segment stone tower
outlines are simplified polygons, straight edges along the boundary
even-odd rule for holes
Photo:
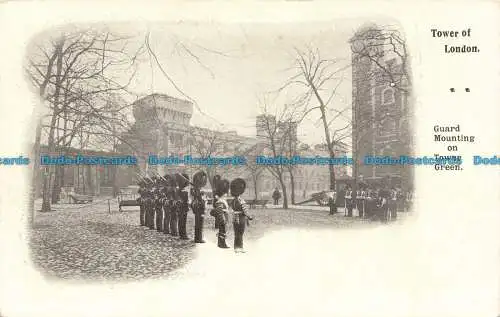
[[[392,45],[390,41],[391,33],[382,29],[375,25],[369,24],[360,28],[350,40],[352,55],[352,93],[353,135],[352,139],[353,149],[353,157],[360,163],[354,165],[353,176],[359,180],[360,175],[365,180],[380,181],[384,179],[389,180],[392,185],[403,185],[408,182],[410,177],[404,170],[410,167],[392,166],[381,166],[363,165],[364,156],[387,156],[398,157],[402,155],[411,155],[410,139],[408,139],[410,127],[409,112],[409,88],[403,78],[402,74],[407,74],[407,69],[402,69],[407,66],[406,56],[403,56],[404,60],[397,54],[391,53]]]

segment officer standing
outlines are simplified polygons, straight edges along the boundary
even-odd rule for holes
[[[218,248],[229,248],[226,243],[226,230],[227,226],[226,219],[226,215],[228,212],[229,207],[225,197],[229,190],[229,182],[225,179],[221,179],[220,175],[216,175],[213,180],[213,184],[215,188],[214,202],[213,204],[214,210],[212,211],[215,218],[216,223],[218,230]]]
[[[178,188],[179,195],[179,199],[180,203],[178,206],[178,218],[179,216],[178,223],[179,235],[180,239],[184,240],[188,240],[189,238],[187,235],[187,215],[189,211],[189,196],[187,188],[190,182],[188,174],[182,173],[176,174],[176,178],[179,189]]]
[[[389,207],[390,191],[385,187],[381,189],[380,189],[378,197],[378,202],[377,206],[384,222],[388,222],[392,219],[392,215],[389,209]]]
[[[178,236],[178,216],[180,208],[181,203],[180,199],[180,195],[176,180],[177,180],[176,176],[172,175],[172,176],[174,180],[174,187],[172,190],[172,201],[171,205],[170,224],[170,234],[173,236]]]
[[[328,200],[329,208],[330,212],[328,213],[331,215],[335,215],[333,214],[337,213],[336,199],[336,193],[333,191],[331,191],[328,196]]]
[[[409,189],[406,194],[405,205],[405,209],[406,211],[410,211],[412,207],[413,197],[413,193],[412,189]]]
[[[151,187],[149,191],[149,209],[148,207],[149,212],[148,219],[149,219],[148,228],[152,230],[156,229],[155,228],[156,207],[156,177],[152,176],[154,177],[151,177]]]
[[[163,202],[162,204],[163,198],[163,193],[162,195],[163,189],[162,191],[163,187],[162,179],[158,176],[156,179],[157,187],[156,185],[155,197],[155,201],[156,223],[156,229],[159,233],[163,231],[162,227],[163,225]]]
[[[366,194],[365,186],[362,184],[361,183],[360,188],[359,195],[357,195],[357,207],[360,219],[361,218],[365,218],[366,207],[366,201],[365,203],[366,197],[367,192]]]
[[[164,215],[163,222],[163,232],[166,234],[170,234],[170,224],[173,205],[173,196],[174,198],[173,190],[175,187],[175,181],[170,174],[166,174],[164,177],[165,181],[165,185],[163,189],[164,193],[163,206]]]
[[[194,243],[206,243],[203,239],[203,229],[205,210],[205,201],[203,198],[203,192],[200,190],[207,184],[207,174],[203,171],[199,171],[193,175],[193,185],[191,188],[191,195],[192,197],[191,208],[195,216],[195,234]]]
[[[375,197],[373,188],[370,186],[366,191],[364,205],[364,213],[366,218],[370,218],[373,217],[374,213],[374,201]]]
[[[355,196],[354,202],[356,209],[358,212],[358,216],[361,217],[361,185],[358,185],[358,189]]]
[[[274,201],[274,205],[278,205],[279,199],[281,198],[281,194],[277,187],[276,187],[272,195]]]
[[[155,206],[154,201],[154,192],[155,188],[154,186],[154,182],[151,178],[151,182],[148,188],[147,194],[146,215],[147,216],[146,223],[147,227],[152,230],[154,229],[154,217],[155,209],[154,211]]]
[[[401,187],[397,187],[396,189],[397,193],[397,207],[396,205],[397,212],[403,212],[404,202],[404,196]]]
[[[397,190],[393,187],[392,186],[390,193],[390,202],[389,202],[391,217],[393,220],[397,219],[397,207],[398,201],[397,203],[398,198],[398,194]]]
[[[138,184],[139,186],[138,193],[140,196],[137,200],[140,206],[140,224],[141,226],[145,226],[145,203],[146,191],[145,184],[144,180],[141,180]]]

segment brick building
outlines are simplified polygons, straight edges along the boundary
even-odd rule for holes
[[[118,167],[109,165],[57,165],[56,174],[62,173],[62,187],[69,189],[72,188],[75,192],[80,193],[96,195],[105,195],[109,196],[113,194],[113,187],[128,186],[130,176],[126,174],[118,172]],[[73,157],[80,155],[88,157],[108,157],[106,158],[121,156],[121,154],[112,152],[91,150],[84,150],[73,148],[56,148],[54,152],[49,152],[47,146],[41,146],[41,156],[48,155],[54,157],[64,156]],[[39,173],[40,173],[39,182],[36,187],[37,196],[41,197],[43,174],[49,172],[49,166],[41,165]]]
[[[353,177],[369,182],[389,181],[393,185],[400,185],[405,188],[411,186],[413,179],[413,168],[400,166],[381,165],[377,166],[363,164],[363,157],[368,156],[388,156],[397,157],[401,155],[412,155],[412,110],[410,95],[410,84],[408,79],[409,67],[406,59],[407,55],[400,56],[403,49],[395,55],[391,40],[391,33],[373,25],[367,25],[358,30],[350,41],[352,53],[352,76],[353,132],[352,142],[353,156],[359,163],[354,167]]]
[[[256,119],[256,128],[257,142],[261,155],[272,156],[272,152],[269,145],[270,141],[270,135],[274,135],[274,141],[277,154],[289,157],[296,155],[309,158],[318,157],[329,157],[329,153],[325,144],[317,144],[312,146],[298,142],[297,131],[298,126],[296,122],[279,122],[273,115],[259,115]],[[330,184],[328,165],[297,165],[290,171],[293,175],[295,186],[295,196],[297,201],[303,200],[312,194],[320,191],[329,190]],[[268,170],[264,170],[262,174],[262,179],[259,187],[261,192],[264,197],[270,197],[274,188],[280,187],[279,181]],[[336,178],[336,185],[337,189],[349,179],[346,165],[337,165],[334,167]],[[340,142],[334,147],[336,157],[347,157],[347,145]],[[284,182],[288,185],[291,181],[291,175],[287,170],[284,174]],[[287,193],[290,199],[290,185]],[[282,144],[285,148],[279,148]]]

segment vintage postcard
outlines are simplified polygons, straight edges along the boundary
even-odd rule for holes
[[[500,96],[500,7],[495,1],[404,1],[363,1],[169,2],[31,2],[8,2],[0,5],[0,33],[4,43],[0,69],[0,140],[1,206],[0,315],[5,316],[412,316],[497,316],[500,312],[499,240]]]

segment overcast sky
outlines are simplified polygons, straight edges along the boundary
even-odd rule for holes
[[[149,25],[151,45],[164,69],[182,91],[197,102],[199,109],[195,108],[191,124],[212,127],[215,122],[223,123],[226,130],[236,130],[240,135],[255,136],[255,117],[261,110],[258,99],[263,93],[275,90],[283,84],[294,72],[286,69],[293,65],[295,54],[294,47],[302,49],[308,46],[319,49],[323,59],[344,58],[343,66],[350,61],[350,50],[347,42],[357,27],[366,22],[353,20],[316,24],[204,24],[186,23]],[[151,64],[149,59],[144,59],[141,63],[131,89],[139,94],[162,93],[177,97],[184,98],[163,74],[155,64]],[[306,143],[323,143],[323,129],[318,120],[319,112],[312,112],[299,128],[299,138]],[[351,105],[351,72],[350,68],[344,72],[345,77],[338,90],[338,95],[331,106],[339,110]],[[276,100],[276,105],[281,106],[302,91],[301,86],[292,86]],[[332,90],[338,83],[333,80],[330,84]],[[339,121],[339,127],[347,121]],[[134,29],[138,31],[147,27],[143,27]]]

